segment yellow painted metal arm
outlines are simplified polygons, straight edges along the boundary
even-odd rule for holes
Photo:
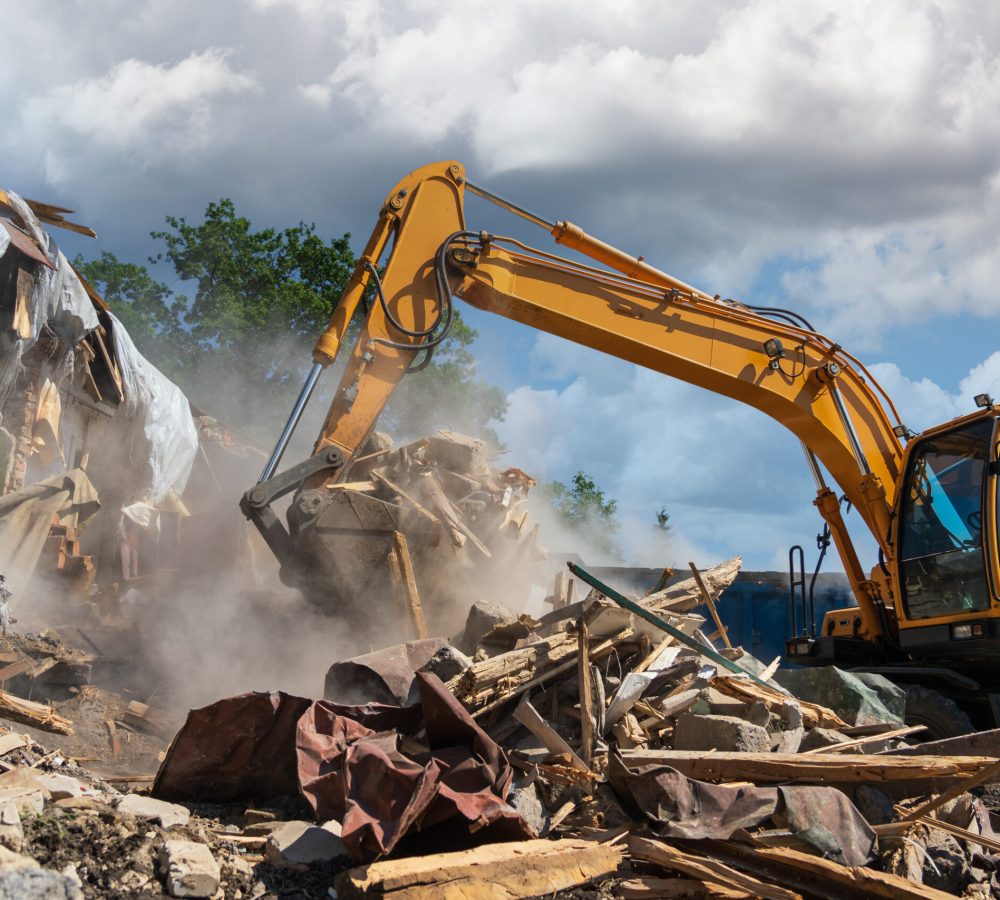
[[[623,274],[580,265],[509,240],[487,236],[448,248],[448,237],[466,229],[463,205],[465,174],[460,164],[449,161],[423,167],[403,179],[388,196],[364,255],[314,355],[322,365],[334,359],[371,276],[366,264],[378,265],[391,239],[394,247],[384,269],[383,290],[390,312],[407,330],[427,330],[443,311],[434,262],[443,251],[452,291],[470,304],[752,405],[791,430],[822,463],[862,517],[888,559],[892,556],[887,535],[903,451],[886,408],[894,413],[887,397],[857,361],[824,336],[701,292],[565,222],[550,227],[555,240]],[[335,445],[349,463],[367,438],[396,385],[416,359],[424,339],[399,332],[375,302],[353,349],[316,448]],[[817,504],[829,522],[857,594],[870,593],[829,489],[822,489]]]

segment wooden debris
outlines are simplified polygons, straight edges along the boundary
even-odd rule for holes
[[[902,821],[913,821],[929,814],[951,800],[972,789],[981,785],[997,779],[1000,774],[1000,760],[994,760],[992,765],[987,766],[978,771],[968,775],[960,782],[949,788],[936,797],[904,816]],[[898,757],[898,759],[916,759],[926,761],[936,757]],[[951,759],[977,759],[974,757],[951,757]]]
[[[565,758],[574,767],[585,772],[590,772],[590,766],[579,757],[572,748],[544,719],[530,703],[526,694],[513,713],[515,719],[522,723],[553,755]]]
[[[415,580],[413,566],[405,535],[396,530],[393,534],[394,549],[393,550],[398,568],[402,590],[406,600],[408,610],[417,638],[422,640],[427,638],[427,631],[420,599]]]
[[[782,707],[792,697],[774,688],[737,676],[718,675],[712,682],[712,686],[721,692],[748,703],[759,700],[767,706],[768,710],[780,714]],[[818,704],[797,700],[802,712],[804,725],[811,728],[818,727],[841,729],[848,726],[831,710]]]
[[[539,840],[492,844],[461,852],[444,853],[382,861],[352,869],[337,877],[335,884],[338,897],[386,896],[408,900],[440,900],[444,898],[502,898],[508,900],[551,894],[614,872],[622,860],[622,849],[579,839]]]
[[[903,737],[918,733],[926,730],[928,726],[922,725],[899,728],[879,734],[858,738],[839,744],[803,751],[803,755],[813,755],[823,752],[838,753],[848,749],[853,749],[871,743],[878,743],[886,740]]]
[[[655,898],[666,900],[732,900],[750,900],[754,895],[745,891],[690,878],[666,878],[650,876],[642,876],[625,880],[618,884],[616,890],[617,896],[626,900],[643,900]]]
[[[749,781],[755,783],[832,784],[934,779],[962,780],[983,777],[987,780],[1000,771],[1000,762],[984,757],[892,757],[880,755],[845,756],[833,753],[808,755],[802,754],[683,751],[663,750],[625,750],[622,755],[627,766],[662,765],[673,767],[688,777],[705,781]]]
[[[0,690],[0,716],[30,725],[40,729],[66,735],[73,735],[73,724],[71,720],[59,715],[48,705],[20,698]]]
[[[578,622],[578,677],[581,731],[581,752],[584,763],[590,768],[593,754],[596,725],[594,720],[591,675],[591,663],[589,649],[589,636],[586,616],[581,616]]]
[[[658,864],[670,870],[677,871],[702,881],[720,885],[731,890],[740,890],[767,900],[801,900],[801,895],[783,888],[768,884],[710,858],[690,854],[660,841],[634,836],[628,840],[629,855],[634,858]]]
[[[715,602],[715,600],[702,579],[700,571],[694,562],[689,562],[689,567],[692,573],[693,579],[704,602],[708,609],[712,619],[716,626],[718,634],[720,635],[727,649],[732,649],[732,645],[728,636],[728,631],[721,621]]]
[[[132,701],[127,704],[126,709],[122,717],[124,724],[142,731],[151,732],[167,737],[172,737],[176,730],[175,725],[164,711],[138,701]]]
[[[819,856],[787,848],[756,848],[753,852],[765,865],[769,862],[780,863],[808,874],[812,877],[831,886],[836,885],[861,891],[864,897],[876,897],[890,900],[945,900],[953,895],[908,880],[898,876],[868,868],[845,866]]]

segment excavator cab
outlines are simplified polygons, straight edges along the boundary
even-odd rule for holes
[[[995,654],[1000,647],[1000,601],[996,598],[1000,575],[997,569],[996,512],[997,490],[996,417],[992,407],[923,434],[908,447],[894,528],[899,564],[895,605],[901,649],[910,657],[965,658]]]

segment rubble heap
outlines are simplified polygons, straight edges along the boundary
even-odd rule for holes
[[[541,619],[509,614],[489,604],[474,607],[454,639],[416,641],[334,665],[321,701],[278,693],[245,694],[190,712],[152,782],[136,780],[125,797],[63,760],[20,742],[5,767],[67,774],[88,785],[84,800],[44,801],[16,849],[61,879],[74,843],[56,848],[49,819],[92,842],[76,871],[86,896],[304,896],[481,897],[551,896],[590,882],[599,897],[985,897],[996,894],[1000,841],[990,809],[973,791],[1000,779],[1000,733],[990,732],[912,747],[903,741],[921,730],[902,724],[901,692],[882,678],[826,670],[787,672],[708,639],[700,606],[715,620],[714,599],[736,576],[738,559],[639,599],[640,616],[596,590],[573,604],[560,601]],[[105,846],[129,861],[128,867],[103,858]],[[8,874],[0,858],[0,898]],[[718,622],[715,639],[725,644],[725,625]]]

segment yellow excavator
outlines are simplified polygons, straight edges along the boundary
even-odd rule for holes
[[[419,168],[401,180],[385,198],[375,227],[327,327],[315,346],[311,371],[259,481],[243,498],[242,507],[278,557],[285,581],[303,586],[322,568],[324,521],[333,493],[323,486],[346,479],[390,396],[404,375],[422,367],[450,330],[455,299],[749,404],[777,420],[799,438],[818,491],[815,503],[841,559],[857,606],[827,613],[820,627],[789,638],[786,661],[881,673],[908,688],[908,719],[931,725],[934,734],[959,733],[1000,721],[1000,559],[997,534],[998,408],[987,394],[975,397],[976,411],[916,435],[901,422],[890,398],[858,360],[791,310],[748,305],[701,291],[593,237],[568,221],[550,222],[470,182],[460,162],[444,161]],[[468,191],[549,232],[556,242],[594,261],[592,266],[467,226],[463,202]],[[340,356],[347,363],[311,458],[278,473],[279,464],[321,373]],[[845,503],[854,507],[878,546],[878,564],[866,573],[843,520]],[[373,297],[358,337],[348,342],[348,328],[367,296]],[[285,525],[271,507],[274,499],[295,493]]]

